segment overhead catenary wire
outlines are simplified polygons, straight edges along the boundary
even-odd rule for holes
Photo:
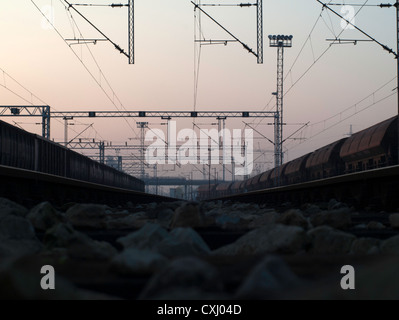
[[[339,112],[320,121],[315,122],[298,132],[297,135],[302,133],[304,129],[309,129],[311,130],[317,126],[322,124],[324,128],[317,132],[294,146],[289,150],[293,149],[302,144],[308,141],[345,121],[362,112],[386,100],[392,96],[396,94],[396,92],[390,93],[377,100],[375,98],[376,94],[386,87],[390,84],[397,79],[396,75],[395,77],[391,79],[385,83],[377,89],[355,103]],[[372,102],[364,107],[358,107],[367,100],[372,98]],[[328,122],[338,117],[338,120],[331,124],[328,124]],[[344,115],[353,109],[353,112],[347,116]]]
[[[312,27],[310,32],[298,53],[284,79],[284,82],[290,73],[292,76],[292,71],[300,57],[306,46],[319,21],[321,18],[324,9],[321,9],[321,11]],[[266,109],[270,110],[276,106],[274,104],[273,107],[269,108],[269,107],[274,98],[276,97],[272,96],[271,96],[268,102],[262,109],[262,111],[266,110]],[[256,127],[261,123],[263,122],[263,119],[260,119],[258,123],[254,126]]]
[[[112,98],[102,85],[101,81],[97,80],[96,76],[92,73],[83,60],[76,52],[72,47],[70,47],[61,33],[49,19],[40,9],[34,1],[35,0],[31,0],[32,3],[40,13],[47,21],[53,28],[58,35],[70,49],[74,55],[80,62],[84,68],[99,87],[105,95],[109,101],[113,104],[115,108],[119,111],[119,109],[114,100],[115,97],[123,108],[124,108],[122,103],[109,83],[104,74],[99,66],[97,61],[95,61],[96,65],[99,69],[100,76],[102,76],[106,81],[112,94]],[[128,125],[136,136],[138,132],[131,126],[129,122],[125,119]],[[93,57],[91,50],[88,48],[91,55]],[[60,0],[61,4],[63,0]],[[88,44],[85,45],[88,47]],[[65,5],[64,6],[66,9]]]
[[[321,18],[322,20],[322,15],[324,11],[324,8],[322,8],[321,11],[311,29],[302,46],[285,76],[284,79],[285,82],[289,74],[290,75],[292,76],[292,71],[295,66],[297,63],[305,48],[307,44],[310,40],[313,33]],[[266,105],[262,110],[263,111],[267,108],[268,108],[274,97],[272,96]],[[273,109],[275,106],[274,104]]]
[[[331,30],[333,35],[336,36],[336,35],[333,22],[330,14],[327,12],[328,17],[331,25]]]
[[[98,69],[100,74],[99,84],[101,87],[101,76],[106,82],[106,83],[111,90],[113,95],[113,98],[116,98],[120,106],[126,111],[127,111],[123,104],[118,97],[109,82],[98,62],[87,43],[84,43],[86,46],[94,62]],[[77,23],[71,13],[71,20],[76,27],[76,28],[83,39],[83,35]],[[124,118],[125,122],[126,122],[133,132],[133,133],[137,135],[136,131],[133,126],[129,123],[128,119]],[[160,139],[164,142],[166,143],[164,139],[157,134],[153,129],[149,128],[148,129],[152,132]],[[114,105],[118,111],[120,110],[116,105],[115,103]],[[65,7],[66,11],[69,8]],[[68,2],[64,0],[60,0],[66,2]]]
[[[116,106],[114,101],[115,97],[118,99],[121,104],[122,108],[123,106],[119,99],[116,95],[96,60],[95,61],[100,73],[100,79],[99,79],[95,76],[94,75],[87,66],[83,60],[82,56],[81,58],[71,47],[71,50],[78,59],[82,64],[83,66],[93,79],[100,87],[110,101]],[[42,14],[49,24],[51,24],[53,28],[57,33],[59,36],[65,40],[60,32],[55,27],[48,18],[43,13],[38,7],[34,1],[31,1],[39,11]],[[112,99],[111,96],[106,91],[102,84],[102,79],[104,79],[107,83],[112,91]],[[73,30],[80,33],[81,34],[80,30],[76,23],[72,17],[70,20],[71,26],[73,26],[76,24],[76,28],[73,27]],[[92,55],[92,53],[89,49],[90,52],[94,60],[94,55]],[[71,128],[72,131],[76,132],[75,130]],[[98,135],[98,132],[93,128],[91,129],[95,130]],[[57,119],[61,124],[62,122]],[[30,100],[26,100],[27,103]],[[56,110],[55,107],[54,110]]]
[[[375,91],[355,104],[349,107],[337,114],[321,121],[320,121],[313,124],[311,125],[314,126],[332,119],[340,115],[344,112],[349,110],[352,108],[356,108],[356,106],[372,96],[374,97],[376,93],[386,86],[398,77],[394,77],[394,78],[388,81]],[[375,105],[374,101],[372,105],[362,109],[359,111],[357,111],[349,117],[344,119],[347,119],[369,108],[370,107]],[[316,135],[318,135],[327,130],[339,124],[341,122],[339,122],[334,125],[328,127],[321,132]],[[357,12],[355,16],[359,13],[362,8],[367,4],[368,0],[367,0],[361,7]],[[379,102],[386,100],[388,98],[394,94],[391,94],[384,98],[378,101]],[[293,84],[294,85],[307,73],[309,69]],[[339,36],[340,36],[345,29],[343,29],[340,34],[336,37],[335,41],[337,41]],[[286,94],[291,90],[293,86],[291,86],[285,94]],[[328,50],[334,42],[327,48]],[[344,19],[347,22],[351,24],[348,20]],[[325,54],[325,50],[322,54],[323,55]],[[370,38],[374,41],[372,37],[368,37]],[[324,5],[323,8],[328,6]],[[379,42],[377,43],[381,45]],[[320,2],[319,0],[316,1]],[[381,46],[385,47],[384,45]],[[302,144],[303,142],[299,143]]]
[[[305,77],[305,76],[310,70],[327,52],[336,41],[338,41],[339,36],[346,30],[344,28],[339,34],[327,48],[321,54],[310,66],[296,81],[292,83],[290,88],[285,92],[284,96],[289,93],[292,89],[299,81]],[[290,74],[292,78],[292,70],[308,41],[310,41],[313,32],[319,20],[323,13],[324,7],[323,5],[322,11],[313,27],[311,31],[294,62],[285,77],[284,81]],[[373,100],[373,103],[364,108],[354,111],[356,112],[343,120],[345,120],[350,118],[358,114],[363,111],[368,109],[377,104],[387,99],[396,93],[393,93],[377,101]],[[326,128],[322,131],[311,137],[312,138],[318,135],[339,124],[340,122],[330,126]],[[368,0],[367,0],[361,5],[359,5],[360,9],[356,12],[355,16],[357,16],[362,9],[367,4]],[[382,46],[383,48],[391,53],[394,53],[390,49],[383,45]],[[268,107],[273,99],[272,96],[269,101],[264,110]],[[298,130],[299,134],[302,134],[303,130],[309,126],[307,126],[303,129]],[[300,140],[302,141],[297,146],[311,139]],[[395,78],[386,83],[383,87],[397,78]],[[367,97],[373,96],[377,93],[374,92]],[[257,125],[259,125],[263,120],[262,118]],[[361,100],[361,102],[368,98],[367,98]],[[350,23],[345,18],[344,20]],[[317,123],[324,122],[321,121]]]
[[[313,125],[317,125],[321,123],[323,123],[330,120],[351,109],[354,108],[361,103],[368,99],[372,97],[375,97],[375,94],[382,90],[382,89],[386,87],[395,80],[398,78],[396,76],[386,82],[377,89],[369,94],[368,95],[357,102],[337,113],[323,120],[313,123]]]
[[[109,98],[114,105],[117,110],[120,111],[119,107],[115,103],[114,99],[116,99],[121,108],[127,111],[123,104],[115,92],[106,76],[105,75],[102,69],[94,55],[88,44],[89,43],[84,43],[89,53],[95,64],[98,69],[100,77],[98,81],[96,81],[101,88],[102,88],[101,79],[103,78],[105,81],[112,94],[112,99]],[[79,33],[82,38],[84,36],[83,35],[77,23],[71,13],[70,18]],[[136,130],[131,125],[126,118],[124,118],[125,122],[126,122],[133,132],[135,134],[137,134]],[[64,8],[67,10],[67,7]]]
[[[289,88],[284,94],[284,97],[294,88],[296,84],[300,82],[313,67],[330,49],[335,42],[333,42],[329,44],[329,45],[318,57],[318,58],[314,60],[314,61],[305,71]],[[334,41],[338,41],[338,39],[342,34],[345,30],[346,29],[342,29],[340,33],[336,36],[336,40]],[[362,6],[356,13],[354,17],[356,17],[359,12],[361,11],[364,6]],[[367,0],[364,2],[366,3],[369,1]],[[321,1],[317,0],[315,0],[319,2]],[[345,20],[348,22],[348,20],[344,19]]]
[[[111,39],[103,32],[97,27],[88,19],[79,11],[71,4],[66,0],[60,0],[63,1],[68,5],[68,8],[72,8],[75,12],[89,24],[99,33],[114,46],[116,50],[117,50],[122,54],[129,58],[130,56],[117,44]]]
[[[195,2],[191,1],[191,3],[203,13],[211,20],[216,24],[230,36],[235,40],[241,44],[247,51],[257,57],[258,56],[248,45],[243,42],[238,38],[222,25],[215,19],[211,16],[205,11],[197,4]]]
[[[3,84],[0,83],[1,88],[2,87],[14,95],[30,105],[33,106],[35,105],[33,98],[34,98],[42,104],[47,106],[49,104],[35,94],[20,82],[17,80],[2,68],[0,66],[0,71],[2,72],[3,76]],[[32,100],[29,100],[9,87],[6,80],[8,78],[9,78],[27,93],[28,93],[31,99]],[[57,119],[55,120],[61,124],[63,124],[61,120]],[[57,111],[57,109],[52,107],[53,110]],[[71,130],[77,133],[74,129]]]
[[[23,85],[8,73],[3,69],[1,67],[0,70],[3,73],[4,85],[0,85],[7,89],[11,91],[7,86],[6,79],[6,77],[10,78],[13,81],[31,96],[38,100],[38,101],[44,105],[49,105],[31,91],[29,90]],[[32,104],[33,102],[34,101],[30,101],[18,95],[18,96],[26,102]],[[14,91],[13,93],[17,95]]]
[[[347,117],[342,119],[338,122],[327,127],[321,131],[302,141],[288,150],[291,150],[308,141],[309,141],[323,133],[332,128],[347,120],[360,113],[380,103],[395,95],[396,95],[396,93],[392,93],[376,101],[357,111],[353,114],[348,116]]]
[[[199,129],[200,131],[201,132],[202,132],[216,144],[219,145],[219,142],[214,140],[212,136],[211,136],[207,133],[203,131],[203,129],[198,126],[198,125],[193,122],[193,125]],[[225,168],[226,170],[233,175],[234,173],[226,167]],[[194,167],[198,170],[202,172],[202,170],[200,170],[194,163]]]
[[[382,48],[395,56],[395,58],[398,58],[398,54],[396,53],[390,48],[386,45],[383,44],[372,36],[355,25],[350,21],[346,19],[341,15],[334,10],[329,7],[328,4],[326,4],[319,0],[315,0],[321,4],[330,11],[345,21],[350,25],[367,37],[382,47]],[[363,8],[366,4],[364,4],[359,11]],[[365,2],[367,3],[369,1],[368,0]]]
[[[325,50],[316,58],[314,60],[308,68],[302,73],[300,77],[295,80],[291,85],[284,93],[283,98],[304,78],[310,71],[322,58],[331,48],[334,43],[335,43],[345,30],[346,29],[342,29],[340,33],[337,35],[335,40],[329,44]],[[287,79],[288,75],[292,75],[292,71],[304,49],[306,45],[311,39],[313,33],[320,19],[321,19],[326,5],[322,7],[321,12],[315,22],[309,34],[301,48],[291,67],[289,69],[284,78],[284,82]],[[356,17],[366,4],[367,4],[368,0],[366,0],[356,13],[354,17]],[[269,102],[263,110],[265,110],[270,104],[273,99],[272,96]],[[262,123],[265,119],[260,119],[256,127]],[[269,110],[273,109],[276,105],[274,104]],[[319,2],[321,1],[315,0]]]

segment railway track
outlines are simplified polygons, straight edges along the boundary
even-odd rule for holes
[[[346,203],[359,209],[366,208],[370,208],[374,210],[395,210],[399,208],[399,199],[397,191],[399,188],[399,166],[394,166],[353,173],[319,180],[279,187],[238,194],[214,199],[215,200],[263,203],[273,206],[278,206],[287,202],[299,205],[306,203],[324,202],[333,199]]]
[[[0,296],[4,296],[4,281],[16,274],[23,277],[32,277],[32,283],[40,283],[39,267],[50,264],[69,285],[60,285],[57,297],[69,299],[101,298],[144,299],[247,299],[286,298],[333,299],[337,297],[336,288],[341,279],[340,268],[346,264],[366,273],[358,281],[358,287],[367,289],[351,293],[339,291],[338,298],[397,298],[399,283],[392,266],[398,262],[399,244],[388,242],[399,237],[399,229],[391,225],[390,217],[397,202],[377,199],[396,185],[399,167],[387,168],[314,182],[237,195],[232,199],[226,198],[200,203],[191,203],[68,179],[7,167],[0,167],[1,195],[28,207],[16,217],[0,204],[0,258],[12,260],[5,266],[0,264]],[[44,294],[39,288],[33,289],[34,297],[30,296],[15,282],[8,283],[19,298],[55,298],[49,293]],[[320,217],[336,214],[344,217],[346,224],[327,219],[319,221]],[[19,240],[29,249],[34,242],[39,248],[16,256],[20,249]],[[28,223],[36,228],[30,239],[25,239],[27,233],[23,226]],[[392,277],[391,282],[398,287],[383,288],[386,277]],[[263,280],[257,272],[266,272],[274,287]],[[16,235],[6,233],[10,218]],[[77,296],[68,289],[71,285],[76,288]],[[49,201],[53,206],[41,204],[33,206],[43,201]],[[371,283],[368,274],[378,274]],[[42,226],[45,221],[53,221],[50,225]],[[345,188],[353,188],[350,194]]]
[[[170,198],[148,194],[141,192],[103,185],[62,177],[44,173],[17,168],[4,166],[0,166],[0,196],[14,201],[30,207],[44,201],[49,201],[55,205],[60,206],[71,202],[90,203],[98,203],[114,205],[124,204],[128,202],[134,203],[165,202],[175,200]]]

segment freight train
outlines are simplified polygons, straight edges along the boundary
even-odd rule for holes
[[[243,181],[218,184],[219,185],[201,186],[198,190],[198,200],[203,200],[211,198],[218,198],[259,190],[300,183],[308,181],[317,180],[350,173],[394,165],[398,163],[398,117],[393,117],[366,129],[354,134],[350,137],[341,139],[303,156],[286,163],[281,166],[262,173]]]
[[[95,161],[87,157],[58,144],[41,137],[18,128],[0,120],[0,165],[19,168],[88,182],[115,187],[137,191],[144,192],[145,186],[143,181],[106,165]]]

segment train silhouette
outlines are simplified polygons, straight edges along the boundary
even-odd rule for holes
[[[398,144],[398,121],[397,117],[392,117],[371,127],[356,133],[349,137],[341,139],[303,156],[288,162],[279,167],[267,171],[245,180],[241,181],[207,185],[200,186],[197,191],[198,195],[196,199],[200,201],[212,198],[218,198],[259,190],[272,188],[280,186],[285,186],[309,181],[318,180],[340,175],[394,165],[398,163],[398,156],[397,152]]]
[[[145,191],[145,185],[143,181],[104,164],[102,164],[63,146],[18,128],[0,120],[0,165],[19,168],[87,182],[143,192]]]

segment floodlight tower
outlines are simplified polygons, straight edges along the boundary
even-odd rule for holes
[[[282,149],[283,141],[283,106],[284,86],[283,88],[284,80],[284,73],[283,75],[284,67],[284,48],[292,47],[292,42],[293,36],[277,35],[269,35],[270,47],[277,47],[277,92],[272,94],[276,95],[276,113],[274,126],[275,130],[275,167],[281,166],[283,162],[283,147]]]

